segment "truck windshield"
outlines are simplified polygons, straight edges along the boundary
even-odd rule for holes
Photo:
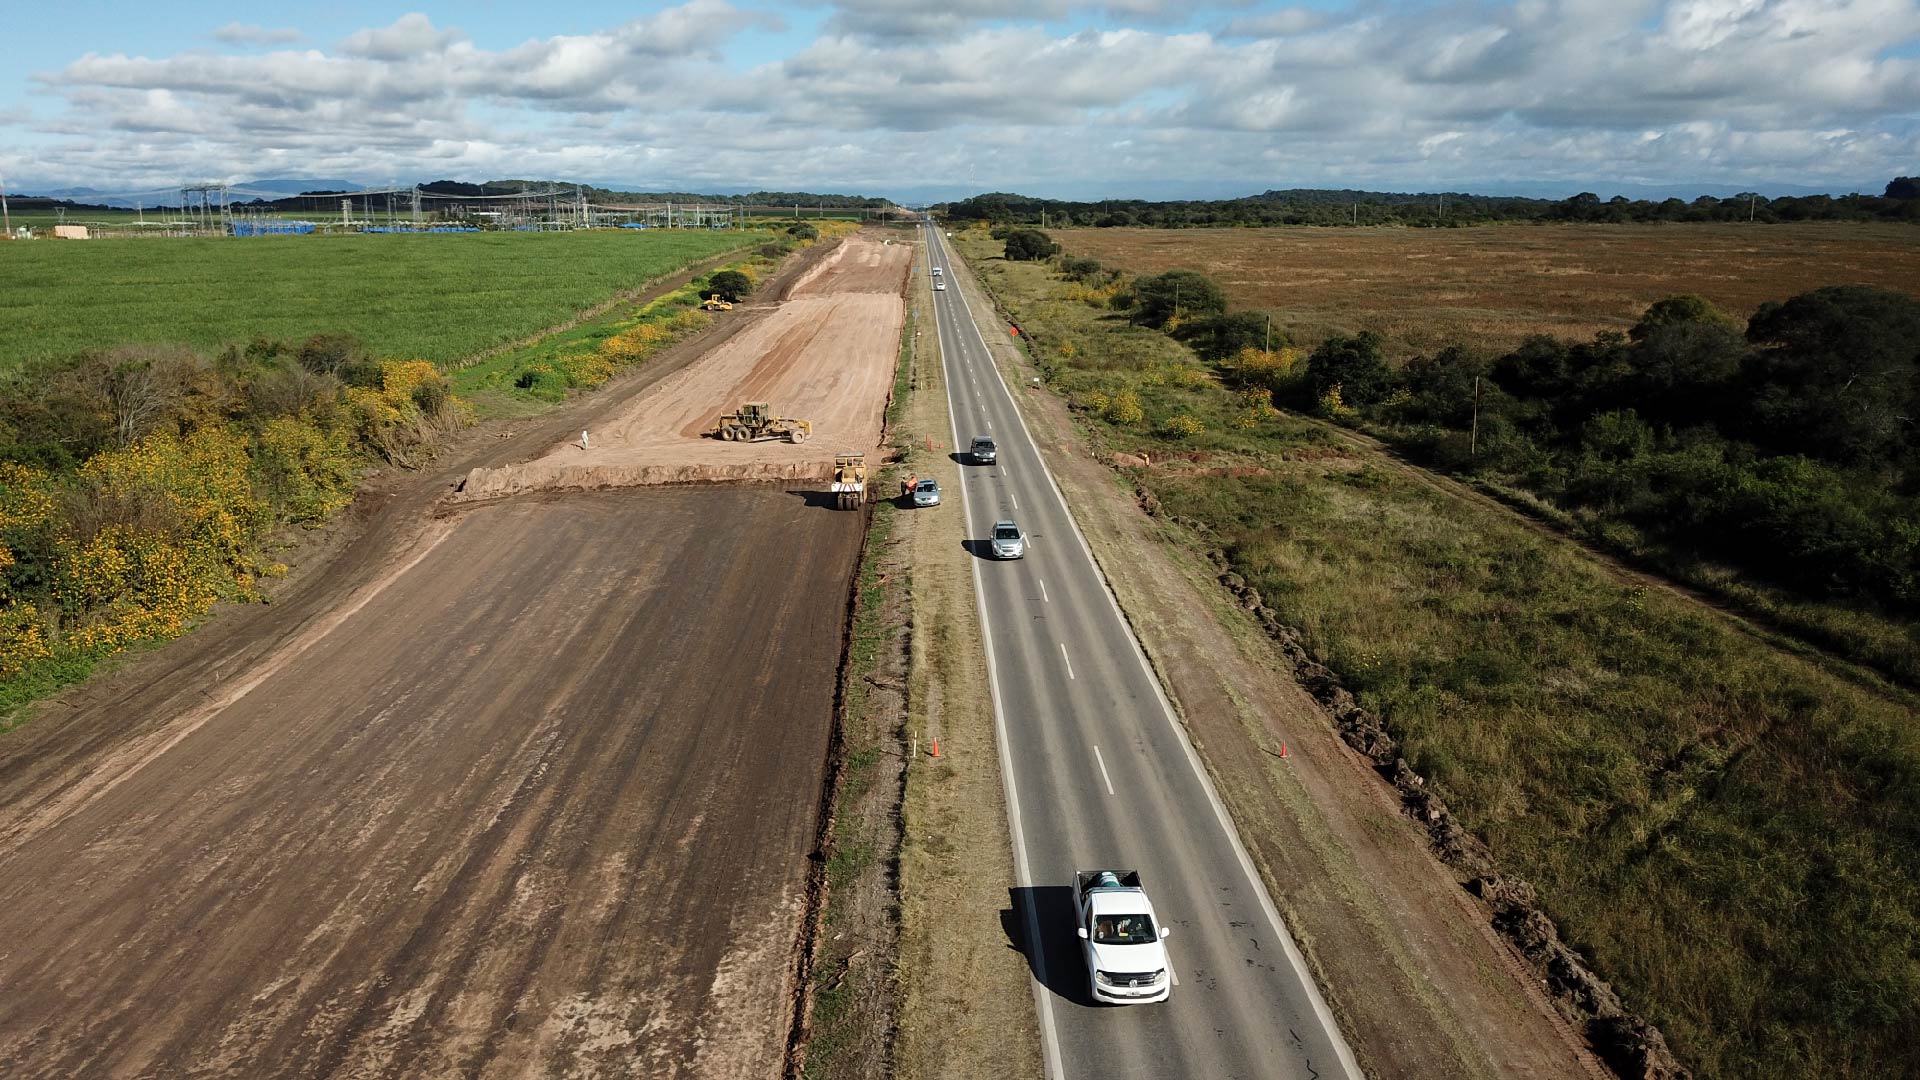
[[[1135,915],[1102,916],[1096,919],[1091,936],[1094,942],[1101,945],[1126,945],[1145,944],[1158,940],[1151,916],[1143,913]]]

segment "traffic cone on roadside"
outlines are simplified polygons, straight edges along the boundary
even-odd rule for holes
[[[1284,759],[1288,757],[1288,752],[1287,745],[1283,740],[1280,750],[1279,756]]]
[[[937,759],[940,755],[939,740],[935,738],[933,738],[931,746],[931,756]]]

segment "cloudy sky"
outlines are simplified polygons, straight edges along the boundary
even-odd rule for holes
[[[670,6],[485,2],[400,8],[342,0],[309,6],[74,2],[25,6],[6,19],[12,46],[0,54],[0,174],[14,191],[76,184],[121,192],[197,179],[338,178],[369,182],[552,176],[633,188],[842,190],[905,197],[1002,189],[1063,196],[1237,194],[1284,186],[1486,189],[1505,181],[1554,181],[1574,191],[1610,183],[1878,190],[1892,175],[1920,173],[1920,0],[1468,0],[1415,3],[1324,0],[1279,5],[1185,0],[698,0]]]

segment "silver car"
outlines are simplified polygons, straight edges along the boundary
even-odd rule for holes
[[[1003,520],[995,523],[991,532],[990,547],[992,556],[997,559],[1018,559],[1024,557],[1025,541],[1024,535],[1016,523],[1010,520]]]
[[[941,502],[941,490],[936,480],[928,478],[919,480],[912,490],[912,504],[917,508],[922,508],[938,506]]]

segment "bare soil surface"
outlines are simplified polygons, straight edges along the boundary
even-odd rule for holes
[[[904,318],[902,293],[914,245],[851,237],[777,291],[780,303],[721,316],[747,324],[698,363],[663,381],[656,391],[599,421],[582,448],[576,432],[532,461],[499,468],[474,469],[458,495],[463,500],[487,499],[524,492],[718,480],[822,480],[830,474],[833,455],[842,452],[873,453],[878,446]],[[769,401],[777,415],[811,420],[813,433],[807,441],[726,442],[708,436],[718,418],[748,401]]]
[[[1341,742],[1331,719],[1299,685],[1251,615],[1234,607],[1188,538],[1146,516],[1113,472],[1092,457],[1061,401],[1046,392],[1020,393],[1029,424],[1123,608],[1163,681],[1261,873],[1369,1077],[1594,1078],[1608,1076],[1446,866],[1442,865],[1365,759]],[[1023,381],[1034,373],[1005,333],[983,334],[1009,375]],[[994,307],[961,263],[956,276],[982,317]]]
[[[827,755],[848,588],[861,539],[861,516],[818,508],[808,492],[763,485],[542,496],[436,515],[436,501],[472,468],[522,460],[662,383],[743,328],[728,323],[594,394],[530,421],[472,432],[431,472],[381,477],[269,604],[227,609],[197,632],[49,701],[0,750],[0,1076],[778,1076],[784,1060],[804,895]],[[789,266],[797,274],[831,251],[816,251]]]
[[[1454,345],[1505,351],[1533,333],[1584,339],[1601,330],[1627,330],[1656,301],[1675,294],[1699,294],[1744,323],[1759,305],[1830,284],[1870,284],[1920,295],[1920,261],[1913,258],[1916,235],[1911,224],[1811,222],[1768,225],[1708,223],[1622,224],[1512,224],[1440,229],[1289,227],[1242,229],[1071,229],[1050,231],[1067,251],[1145,275],[1179,267],[1200,270],[1223,285],[1235,306],[1272,312],[1275,330],[1310,348],[1327,336],[1373,330],[1384,335],[1393,360]]]

